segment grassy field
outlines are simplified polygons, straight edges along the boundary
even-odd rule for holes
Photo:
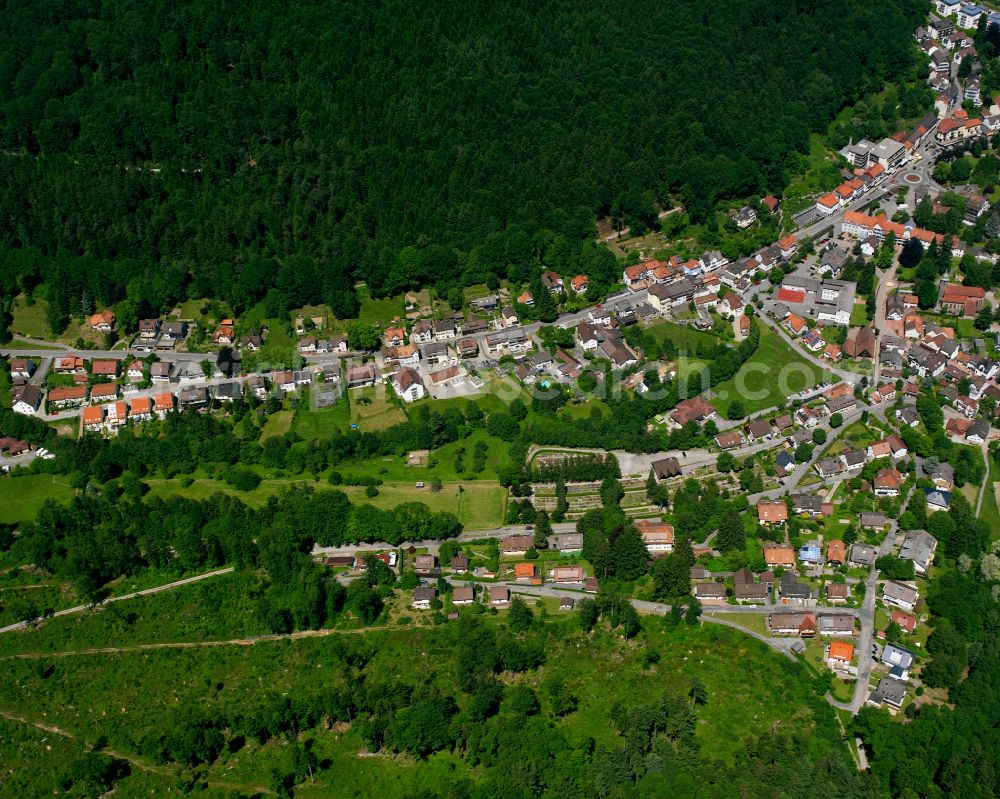
[[[745,412],[749,414],[768,407],[784,405],[787,397],[803,389],[832,378],[830,373],[817,367],[797,353],[773,330],[762,326],[760,345],[753,357],[745,363],[734,377],[717,385],[712,403],[724,416],[731,400],[737,397],[741,399]]]
[[[394,318],[404,315],[404,299],[402,295],[398,295],[380,299],[372,298],[367,286],[361,285],[355,289],[360,302],[360,309],[358,318],[362,323],[375,324],[384,327]]]
[[[13,319],[10,325],[10,331],[15,334],[19,334],[31,338],[47,339],[52,336],[47,319],[47,301],[43,299],[37,299],[29,306],[24,295],[20,295],[15,300],[12,311]]]
[[[0,478],[0,523],[16,523],[33,519],[45,500],[50,498],[60,502],[67,502],[75,492],[68,484],[65,477],[42,474]]]
[[[414,484],[384,484],[379,487],[379,495],[371,499],[365,496],[365,490],[360,487],[347,487],[343,489],[355,504],[367,503],[383,508],[390,508],[405,502],[423,501],[432,511],[447,511],[456,515],[467,530],[485,530],[494,529],[502,525],[507,493],[505,488],[494,482],[445,483],[440,491],[434,492],[428,487],[417,489]]]
[[[303,401],[296,412],[292,424],[292,429],[303,438],[309,440],[328,437],[337,432],[347,429],[350,423],[350,409],[346,398],[341,398],[336,404],[330,407],[311,411],[307,401]]]
[[[350,406],[350,422],[357,425],[362,431],[375,431],[382,430],[398,423],[406,421],[405,413],[396,405],[390,396],[391,388],[382,385],[368,387],[349,390]]]
[[[856,304],[852,307],[850,321],[851,326],[863,326],[868,324],[869,320],[865,304]]]
[[[989,459],[990,468],[986,478],[985,494],[980,512],[980,518],[987,522],[993,538],[1000,537],[1000,509],[997,502],[997,493],[995,489],[995,484],[1000,481],[1000,469],[996,465],[994,459]]]
[[[719,337],[711,333],[700,331],[690,326],[680,325],[665,320],[654,323],[646,331],[657,339],[668,339],[674,343],[679,352],[692,352],[719,344]]]
[[[454,691],[452,660],[458,626],[410,627],[364,634],[365,642],[337,635],[279,643],[77,656],[57,659],[45,671],[33,660],[11,661],[0,694],[0,709],[44,720],[90,742],[106,737],[109,748],[139,759],[139,742],[184,712],[228,713],[259,701],[263,692],[296,697],[322,688],[336,691],[345,681],[344,649],[358,643],[374,654],[362,667],[365,678],[376,684],[388,679]],[[549,618],[545,665],[521,678],[533,685],[561,677],[579,700],[579,708],[560,723],[571,743],[583,744],[589,737],[602,744],[622,745],[607,717],[614,703],[629,705],[651,701],[668,689],[683,694],[696,676],[707,688],[707,704],[699,711],[696,738],[705,756],[730,763],[740,744],[749,737],[766,735],[778,724],[784,732],[808,739],[811,750],[819,755],[840,744],[832,710],[812,697],[805,668],[787,661],[738,631],[710,625],[664,630],[660,619],[646,619],[644,636],[628,644],[606,630],[587,636],[578,630],[573,618]],[[416,795],[457,776],[476,776],[460,758],[445,751],[417,764],[409,757],[367,757],[358,730],[346,725],[329,730],[323,725],[304,733],[323,765],[313,782],[296,787],[296,797],[381,797],[392,799]],[[227,749],[205,775],[210,785],[262,785],[273,766],[284,761],[287,742],[280,736],[263,745],[247,741]],[[0,741],[0,758],[17,773],[30,769],[31,756],[42,752],[23,743],[24,734],[5,726]],[[658,664],[646,669],[645,654],[651,649],[661,654]],[[137,796],[122,785],[118,795]],[[733,679],[733,663],[739,663],[739,679]],[[64,743],[63,758],[75,756]],[[50,786],[40,782],[33,796]],[[146,624],[142,611],[136,624]]]
[[[425,470],[423,475],[418,475],[415,468],[411,482],[387,482],[378,487],[379,493],[375,498],[365,497],[365,488],[358,486],[330,486],[325,480],[314,481],[309,477],[266,479],[255,489],[249,492],[237,491],[224,482],[202,478],[183,488],[177,479],[146,479],[152,494],[159,496],[183,496],[190,499],[205,499],[219,492],[236,496],[251,507],[262,507],[269,497],[295,485],[310,485],[319,490],[342,490],[356,503],[368,503],[383,508],[390,508],[403,503],[417,501],[424,502],[431,510],[453,512],[467,529],[494,529],[502,525],[507,491],[494,480],[445,482],[441,491],[434,492],[428,487],[420,489],[415,487],[416,482],[427,479]],[[346,466],[343,472],[362,476],[362,471],[353,471]]]
[[[293,412],[290,410],[282,410],[267,416],[261,435],[261,441],[274,436],[280,436],[285,434],[291,429],[293,420]]]

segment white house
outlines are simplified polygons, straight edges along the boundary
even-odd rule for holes
[[[426,390],[421,380],[420,376],[415,370],[408,368],[402,368],[392,377],[392,384],[394,389],[401,399],[407,402],[413,402],[422,398],[426,395]]]

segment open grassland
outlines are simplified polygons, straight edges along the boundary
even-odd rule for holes
[[[363,677],[375,685],[389,679],[454,692],[454,656],[460,625],[420,626],[350,635],[334,635],[246,645],[83,655],[5,662],[8,678],[0,687],[0,710],[53,724],[89,743],[105,738],[109,749],[140,760],[143,740],[164,731],[181,713],[229,714],[260,702],[265,695],[294,696],[344,688],[347,671],[342,661],[353,648],[363,647],[374,654],[362,668]],[[581,633],[572,614],[558,618],[552,611],[542,625],[546,639],[545,665],[519,678],[533,687],[560,678],[579,699],[579,708],[559,723],[571,742],[595,741],[621,746],[608,717],[616,702],[629,706],[653,701],[666,690],[685,694],[695,677],[707,687],[707,703],[698,713],[696,737],[705,756],[730,762],[739,745],[751,736],[766,736],[779,724],[783,732],[803,738],[819,754],[838,744],[833,711],[810,693],[810,682],[803,666],[788,662],[738,631],[708,625],[664,630],[658,617],[645,620],[646,635],[628,643],[610,632]],[[313,747],[322,765],[313,782],[296,787],[296,796],[410,797],[453,771],[476,778],[461,759],[445,751],[419,763],[408,757],[368,757],[356,726],[342,724],[330,730],[321,725],[300,737]],[[263,785],[273,767],[287,759],[287,742],[280,736],[264,744],[241,740],[225,750],[205,774],[211,785]],[[26,769],[35,752],[14,729],[4,725],[0,745],[0,758],[18,771]],[[646,669],[645,656],[650,649],[660,653],[660,662]]]
[[[428,485],[423,488],[416,488],[414,483],[422,478],[416,477],[413,482],[399,483],[386,483],[378,487],[378,496],[370,498],[365,495],[365,488],[357,486],[331,486],[325,480],[314,481],[308,477],[266,479],[253,491],[237,491],[224,482],[210,479],[195,479],[191,485],[184,488],[177,479],[147,479],[152,494],[160,496],[182,496],[192,499],[205,499],[219,492],[234,495],[252,507],[262,507],[269,497],[295,485],[310,485],[319,490],[342,490],[356,503],[369,503],[381,508],[390,508],[403,503],[417,501],[424,502],[432,511],[447,511],[455,514],[467,529],[493,529],[502,525],[507,490],[494,481],[475,481],[444,483],[440,491],[432,491]]]
[[[0,477],[0,523],[17,523],[33,519],[46,499],[52,499],[58,502],[67,502],[75,492],[69,485],[66,477],[43,474],[6,477]]]
[[[385,328],[391,320],[404,315],[404,295],[396,295],[384,298],[373,298],[366,285],[359,285],[356,290],[360,305],[358,320],[363,323],[372,324]]]
[[[739,398],[747,414],[769,407],[783,405],[788,396],[824,381],[832,379],[831,373],[816,366],[797,353],[774,331],[762,325],[760,345],[756,353],[740,369],[734,377],[717,385],[714,389],[715,397],[711,402],[724,417],[732,399]]]
[[[304,439],[310,440],[327,438],[348,428],[350,424],[350,409],[347,399],[342,397],[333,406],[314,410],[309,407],[309,403],[305,398],[296,411],[291,429]]]
[[[417,489],[414,484],[386,484],[379,486],[379,495],[373,498],[366,497],[364,489],[359,487],[344,487],[345,492],[355,504],[368,503],[381,508],[391,508],[406,502],[423,502],[433,511],[446,511],[455,514],[467,530],[487,530],[502,526],[507,494],[506,489],[495,482],[445,483],[440,491],[433,491],[428,487]]]
[[[13,318],[10,324],[10,331],[15,334],[19,334],[29,338],[45,339],[51,337],[51,331],[48,325],[47,316],[48,305],[45,299],[36,299],[30,306],[25,295],[19,295],[13,305],[12,314]]]
[[[719,342],[719,337],[711,333],[700,331],[690,326],[680,325],[665,320],[654,323],[647,329],[648,333],[658,339],[666,339],[672,341],[679,352],[692,353],[710,347],[716,346]]]
[[[261,436],[262,441],[274,436],[281,436],[288,432],[292,428],[293,414],[292,410],[282,410],[267,416],[265,423],[262,429]]]
[[[389,395],[392,389],[385,385],[377,385],[368,387],[349,390],[350,404],[350,421],[363,431],[375,431],[382,430],[398,423],[406,421],[406,416]]]

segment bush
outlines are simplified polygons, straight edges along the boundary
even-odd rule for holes
[[[261,484],[261,478],[257,473],[245,468],[241,468],[237,467],[226,470],[224,477],[225,482],[240,491],[250,491],[255,489]]]

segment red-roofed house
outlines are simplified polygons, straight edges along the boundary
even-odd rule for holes
[[[635,525],[648,551],[653,557],[673,551],[674,543],[674,529],[672,525],[648,520],[638,520]]]
[[[571,287],[576,294],[582,294],[587,291],[589,284],[588,277],[585,275],[577,275],[571,279]]]
[[[154,403],[154,410],[159,418],[165,417],[167,413],[174,409],[174,394],[167,392],[156,395]]]
[[[914,631],[917,624],[917,620],[914,616],[894,609],[890,616],[890,623],[897,623],[905,632],[910,633]]]
[[[828,215],[832,213],[840,207],[841,201],[837,194],[831,192],[822,196],[817,200],[816,205],[817,210],[824,215]]]
[[[783,501],[768,501],[762,500],[757,503],[757,508],[758,518],[761,524],[769,525],[787,522],[788,518],[788,509],[787,504]],[[768,560],[768,566],[773,565]],[[792,561],[794,564],[794,555]],[[765,558],[767,554],[765,550]]]
[[[147,420],[152,417],[153,401],[151,397],[140,397],[132,400],[129,409],[129,415],[137,421]]]
[[[778,245],[781,251],[782,257],[787,259],[792,257],[797,249],[797,238],[793,235],[788,235],[778,240]]]
[[[804,320],[795,314],[789,314],[783,322],[790,331],[796,336],[802,335],[806,328],[806,324]]]
[[[99,332],[109,332],[114,328],[115,322],[115,314],[110,310],[106,309],[91,316],[88,321],[92,329]]]
[[[100,406],[84,408],[82,416],[82,422],[84,430],[89,431],[99,431],[103,425],[104,413],[104,408]]]

